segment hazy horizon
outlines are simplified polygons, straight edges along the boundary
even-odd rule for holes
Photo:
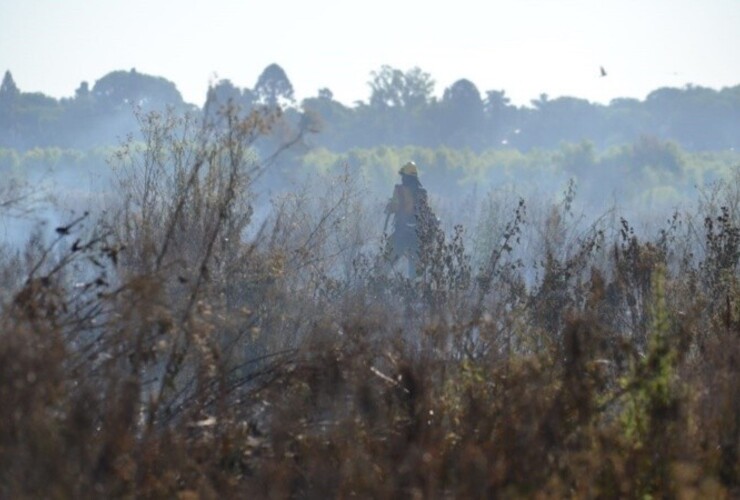
[[[494,2],[484,12],[471,0],[458,1],[454,11],[413,1],[400,4],[382,0],[364,9],[329,0],[320,0],[311,4],[249,5],[232,0],[171,2],[115,1],[93,4],[79,0],[58,3],[45,0],[9,1],[0,5],[0,70],[10,70],[22,91],[38,91],[57,98],[72,96],[82,80],[92,84],[110,71],[131,69],[173,80],[187,102],[203,104],[209,82],[227,78],[239,87],[252,87],[263,69],[271,63],[281,64],[294,85],[297,100],[316,95],[319,88],[329,87],[336,99],[348,105],[368,98],[370,73],[385,64],[402,69],[417,67],[431,74],[436,83],[435,96],[461,77],[471,80],[481,90],[504,90],[516,105],[527,104],[544,92],[552,98],[567,95],[605,104],[617,97],[641,98],[660,87],[681,87],[690,84],[718,89],[740,83],[740,61],[731,56],[732,47],[740,45],[740,5],[732,0],[699,1],[605,2],[528,0]],[[609,74],[603,79],[598,72],[602,65]]]

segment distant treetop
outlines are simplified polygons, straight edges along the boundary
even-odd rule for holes
[[[13,97],[17,96],[20,92],[14,80],[10,71],[6,69],[3,79],[2,83],[0,86],[0,97],[4,98],[7,97]]]
[[[282,67],[273,63],[266,67],[260,75],[254,88],[254,92],[259,103],[267,105],[271,107],[289,105],[295,103],[294,92],[293,86]]]

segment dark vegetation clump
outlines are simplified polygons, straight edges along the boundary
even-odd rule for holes
[[[580,219],[572,213],[573,186],[560,204],[542,207],[521,200],[484,214],[471,236],[462,225],[423,244],[415,279],[384,266],[382,244],[364,229],[375,223],[351,174],[344,172],[317,194],[312,188],[275,197],[271,214],[256,224],[251,187],[268,165],[253,152],[280,117],[266,108],[242,117],[228,108],[206,124],[167,115],[142,117],[144,142],[125,145],[114,159],[120,184],[104,214],[83,214],[56,228],[52,240],[36,234],[21,253],[3,253],[0,316],[0,498],[506,498],[646,498],[650,497],[727,498],[740,495],[740,206],[730,183],[706,195],[694,213],[677,213],[652,235],[611,214]]]

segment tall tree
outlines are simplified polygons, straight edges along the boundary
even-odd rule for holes
[[[9,70],[6,70],[2,82],[0,85],[0,102],[11,102],[17,98],[21,94]]]
[[[97,81],[93,87],[92,91],[98,103],[105,108],[119,109],[123,106],[130,105],[140,106],[145,110],[159,109],[167,106],[182,107],[184,102],[174,83],[164,78],[147,75],[132,69],[128,71],[116,71],[109,73]]]
[[[0,85],[0,146],[15,146],[18,138],[18,129],[16,109],[20,92],[14,81],[12,76],[9,70],[7,70]]]
[[[484,107],[479,90],[470,80],[462,79],[455,82],[448,88],[444,92],[441,104],[442,116],[441,125],[444,136],[442,140],[449,145],[457,147],[468,146],[476,146],[479,140],[484,119]]]
[[[455,82],[449,88],[445,89],[443,96],[443,102],[463,113],[469,114],[482,115],[483,111],[483,102],[478,88],[468,79],[460,79]]]
[[[295,103],[294,90],[291,83],[282,67],[274,63],[266,67],[259,77],[253,90],[258,103],[272,107],[291,105]]]
[[[512,104],[509,98],[506,94],[505,90],[490,90],[486,92],[484,108],[486,123],[486,134],[488,144],[509,146],[516,136],[516,132],[519,127],[519,115],[518,108]]]
[[[393,107],[411,109],[422,107],[430,103],[432,99],[435,83],[430,74],[422,71],[418,66],[404,72],[387,65],[383,65],[380,70],[371,72],[371,79],[369,83],[371,89],[370,106],[378,108]]]

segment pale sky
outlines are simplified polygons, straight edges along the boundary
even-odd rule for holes
[[[650,91],[663,86],[682,86],[688,83],[716,88],[740,84],[740,0],[461,0],[442,2],[415,0],[295,0],[0,0],[0,73],[9,68],[22,91],[40,91],[55,97],[72,96],[83,79],[91,84],[112,70],[132,69],[172,80],[188,102],[202,105],[210,80],[227,78],[240,87],[253,87],[261,71],[273,61],[283,66],[300,99],[316,95],[319,88],[327,87],[345,104],[368,99],[370,72],[385,64],[405,70],[417,66],[434,77],[437,95],[459,78],[468,78],[482,91],[504,89],[516,104],[524,104],[546,92],[551,97],[570,95],[606,103],[614,97],[645,97]],[[604,66],[609,76],[600,79],[599,66]]]

